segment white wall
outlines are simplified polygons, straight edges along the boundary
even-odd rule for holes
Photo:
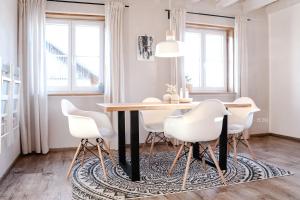
[[[167,14],[164,10],[168,8],[167,1],[163,1],[155,0],[151,1],[147,0],[128,0],[127,3],[131,7],[125,9],[125,74],[126,102],[135,102],[140,101],[146,97],[153,96],[161,98],[165,91],[165,83],[170,83],[170,64],[168,59],[155,58],[155,62],[147,62],[137,61],[136,56],[136,49],[137,35],[144,34],[152,35],[156,43],[165,39],[165,32],[168,28],[168,23]],[[267,19],[266,15],[258,14],[252,14],[258,19],[251,21],[249,31],[249,42],[255,50],[249,52],[249,60],[252,60],[251,65],[249,81],[249,90],[252,98],[256,101],[262,110],[259,120],[262,118],[268,120],[268,108],[267,104],[268,98],[268,75],[266,74],[268,70],[267,58],[268,54],[268,49],[260,47],[268,46],[266,37],[267,31],[265,19]],[[59,148],[77,146],[77,140],[75,140],[69,135],[67,125],[67,120],[62,116],[59,103],[62,98],[61,96],[55,97],[51,96],[49,99],[49,134],[50,148]],[[78,5],[52,3],[48,2],[47,9],[51,11],[81,12],[85,13],[89,12],[94,14],[99,13],[103,14],[103,6],[88,6],[80,5],[80,10]],[[216,9],[214,5],[203,1],[197,4],[187,5],[187,11],[193,11],[232,16],[240,12],[239,6],[225,10]],[[97,109],[95,104],[102,101],[102,97],[97,96],[93,97],[67,97],[72,101],[80,108]],[[235,99],[235,94],[203,94],[193,96],[195,100],[202,100],[210,98],[218,98],[224,101],[231,101]],[[218,18],[197,17],[189,15],[188,18],[191,21],[199,20],[203,23],[208,20],[219,24],[225,21]],[[256,119],[253,133],[266,133],[269,126],[265,123],[257,123]],[[141,126],[140,142],[143,142],[146,135]],[[234,23],[231,21],[225,20],[226,25]],[[182,1],[178,1],[177,6],[182,6]],[[257,76],[259,70],[264,72]],[[266,59],[261,58],[266,55]],[[263,83],[262,87],[258,86]]]
[[[0,57],[2,57],[2,63],[10,63],[17,66],[17,20],[18,22],[17,15],[17,0],[1,0],[0,7]],[[0,167],[0,179],[4,174],[9,167],[17,157],[20,153],[20,135],[17,130],[14,134],[6,136],[1,140]]]
[[[300,138],[300,103],[300,77],[299,79],[300,71],[300,28],[299,24],[300,14],[300,3],[282,9],[278,9],[274,12],[269,14],[269,28],[270,68],[270,132],[298,138]]]
[[[254,121],[253,125],[250,130],[250,134],[268,133],[269,123],[269,64],[268,60],[269,56],[268,43],[268,20],[267,15],[264,10],[259,10],[254,13],[249,14],[248,17],[252,20],[248,22],[247,30],[248,48],[248,96],[254,100],[261,111],[256,113],[254,117]]]

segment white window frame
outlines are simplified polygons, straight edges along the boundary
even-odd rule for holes
[[[76,46],[75,41],[75,29],[76,25],[90,25],[88,24],[95,25],[99,25],[100,29],[100,34],[102,35],[99,35],[100,39],[100,53],[99,57],[100,61],[102,61],[100,66],[100,75],[99,79],[103,81],[104,84],[104,36],[105,32],[104,27],[104,21],[89,20],[69,19],[61,19],[47,18],[46,21],[46,25],[51,24],[67,24],[68,26],[69,39],[68,44],[69,44],[68,59],[68,86],[66,87],[51,87],[47,86],[48,93],[92,93],[100,93],[98,88],[94,87],[76,87],[75,80],[76,72],[76,68],[75,70],[76,65],[75,58],[76,58],[75,51]]]
[[[228,92],[228,51],[227,32],[224,30],[218,30],[202,28],[186,28],[185,32],[192,32],[201,34],[201,64],[199,72],[199,77],[201,77],[201,87],[194,87],[193,85],[192,92],[195,93],[224,93]],[[205,85],[206,81],[206,73],[205,64],[206,60],[205,49],[206,43],[205,36],[207,33],[214,34],[223,35],[224,39],[223,48],[224,46],[224,87],[208,87]]]

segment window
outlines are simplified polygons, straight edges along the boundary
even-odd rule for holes
[[[53,19],[48,19],[46,25],[46,56],[47,78],[48,92],[94,92],[103,90],[104,43],[104,21],[71,20]]]
[[[216,30],[204,28],[187,28],[185,36],[185,43],[187,52],[184,59],[185,73],[186,79],[192,84],[193,88],[192,92],[227,92],[227,74],[228,70],[227,63],[228,60],[227,55],[227,30]]]

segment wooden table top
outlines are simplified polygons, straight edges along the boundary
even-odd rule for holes
[[[191,109],[199,104],[201,102],[181,103],[177,104],[165,103],[161,102],[163,103],[99,103],[97,104],[103,112],[127,111],[148,110],[158,110],[179,109],[177,110],[184,109]],[[251,107],[251,104],[245,104],[229,102],[223,102],[225,106],[225,107],[229,108],[238,107]]]

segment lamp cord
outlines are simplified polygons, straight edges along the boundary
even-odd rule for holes
[[[169,26],[169,30],[172,31],[172,18],[171,15],[172,17],[172,12],[171,8],[172,4],[171,6],[171,0],[169,0],[169,7],[170,13]]]

